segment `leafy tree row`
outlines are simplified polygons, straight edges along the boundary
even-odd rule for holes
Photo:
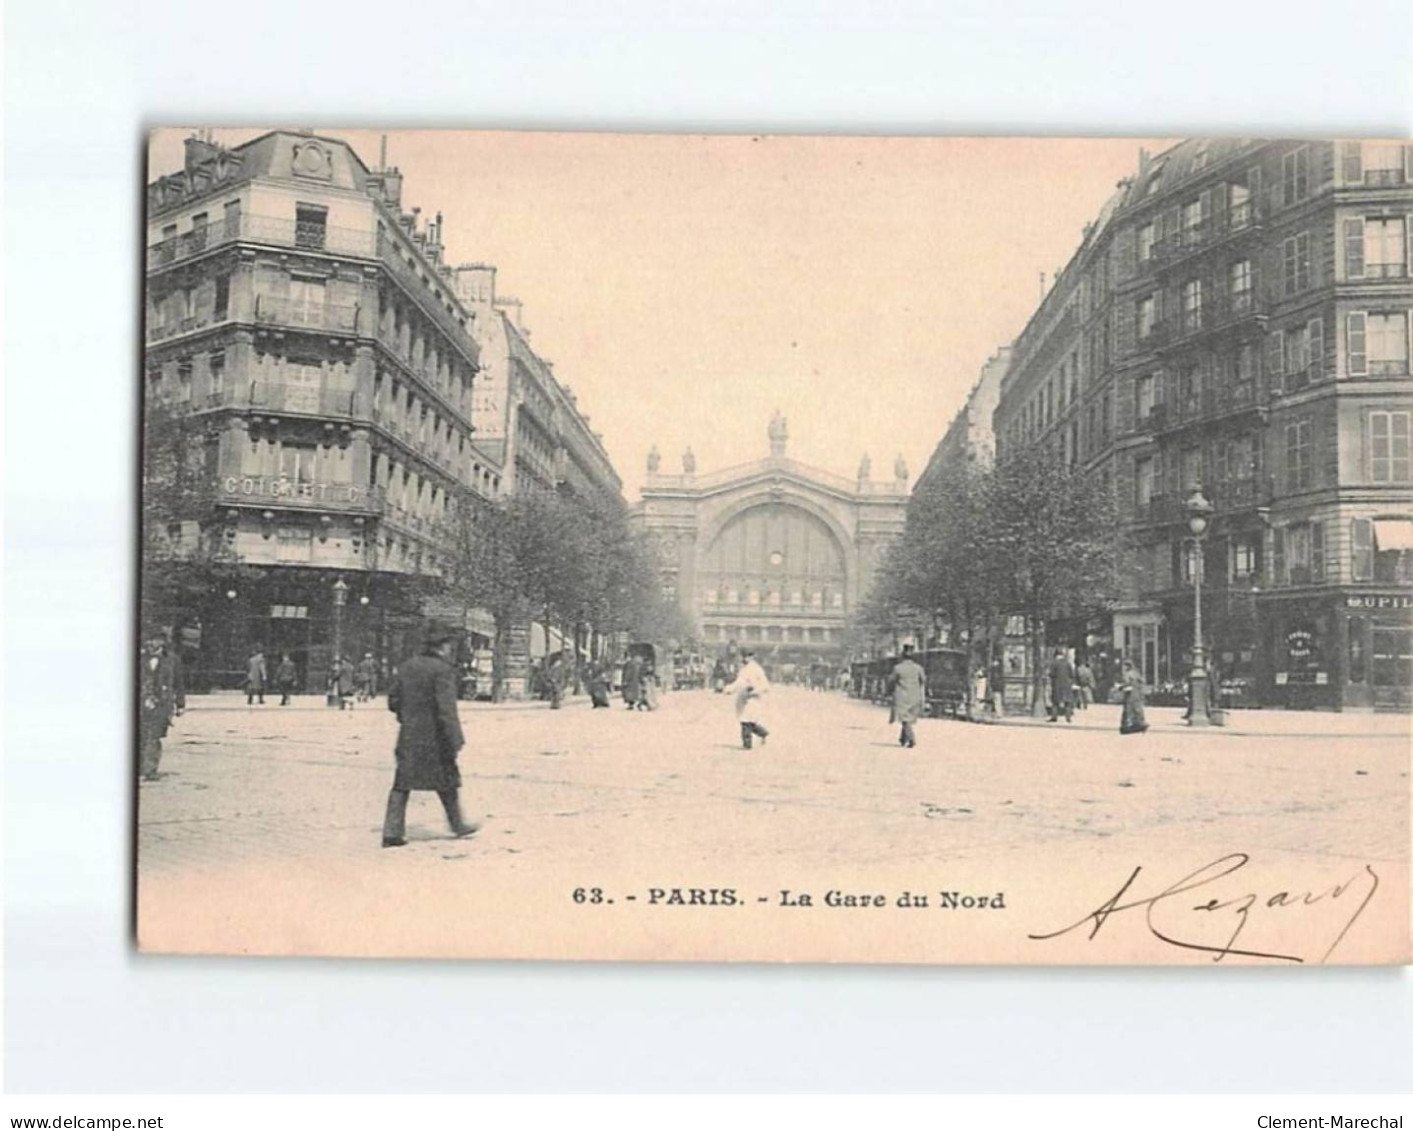
[[[1121,536],[1113,492],[1096,477],[1041,446],[1014,450],[991,467],[958,460],[921,479],[909,503],[905,529],[883,562],[855,625],[859,637],[891,635],[901,627],[922,624],[935,634],[946,625],[954,640],[969,639],[978,652],[998,640],[1003,617],[1024,615],[1030,638],[1031,668],[1037,687],[1041,676],[1046,624],[1056,619],[1081,616],[1103,607],[1115,595]],[[995,658],[989,654],[975,657],[989,665]]]

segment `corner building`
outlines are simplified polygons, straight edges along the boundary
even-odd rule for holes
[[[210,552],[242,567],[228,592],[211,594],[199,612],[202,644],[192,676],[195,685],[236,686],[243,677],[245,656],[258,643],[272,661],[290,651],[305,689],[322,690],[336,642],[347,655],[371,651],[387,666],[399,660],[444,562],[448,516],[457,498],[488,502],[500,491],[501,467],[473,439],[472,400],[479,352],[442,255],[442,216],[427,223],[401,207],[402,177],[396,169],[370,170],[344,141],[301,133],[273,132],[230,150],[197,138],[187,140],[184,168],[147,186],[146,406],[184,416],[194,427],[202,504],[166,531],[174,552]],[[347,587],[336,605],[336,583]]]
[[[1084,625],[1051,626],[1056,643],[1106,648],[1111,667],[1126,655],[1154,687],[1180,685],[1191,665],[1194,573],[1202,568],[1204,635],[1227,692],[1239,703],[1342,709],[1408,708],[1413,680],[1413,467],[1410,463],[1410,340],[1413,336],[1413,147],[1399,142],[1188,141],[1149,158],[1105,206],[1019,340],[995,418],[999,444],[1046,443],[1112,484],[1126,517],[1122,588],[1108,613]],[[1216,508],[1199,564],[1187,528],[1184,500],[1199,486]]]

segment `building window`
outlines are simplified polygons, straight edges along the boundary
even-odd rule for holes
[[[1249,580],[1259,575],[1259,560],[1256,540],[1249,536],[1233,537],[1229,543],[1229,579],[1233,581]]]
[[[1183,367],[1178,376],[1178,391],[1179,401],[1183,414],[1188,417],[1196,416],[1201,410],[1201,372],[1195,364]]]
[[[1163,163],[1159,163],[1154,166],[1151,172],[1146,188],[1145,195],[1151,197],[1157,194],[1162,186],[1164,167]]]
[[[1410,456],[1410,412],[1377,411],[1369,413],[1370,477],[1374,483],[1413,483],[1413,463]]]
[[[1210,162],[1210,152],[1208,143],[1204,141],[1198,142],[1193,156],[1192,169],[1193,172],[1201,171],[1207,167]]]
[[[1406,184],[1404,145],[1396,142],[1366,142],[1361,144],[1364,167],[1363,182],[1370,186],[1390,186]]]
[[[1193,447],[1184,449],[1181,455],[1181,473],[1182,489],[1185,494],[1192,491],[1202,485],[1202,453],[1200,448]]]
[[[227,319],[229,313],[230,279],[229,274],[222,274],[215,277],[215,289],[213,317],[217,321],[223,321]]]
[[[1252,218],[1252,205],[1250,189],[1243,183],[1234,183],[1229,186],[1229,200],[1228,223],[1232,229],[1238,230],[1249,226]]]
[[[1294,491],[1306,489],[1313,485],[1313,470],[1310,421],[1304,420],[1285,426],[1286,449],[1286,472],[1288,489]]]
[[[1304,145],[1284,155],[1282,162],[1283,203],[1288,206],[1308,198],[1309,193],[1309,148]]]
[[[1409,317],[1407,313],[1400,311],[1392,313],[1370,313],[1366,315],[1367,371],[1370,376],[1401,376],[1409,373]]]
[[[1311,269],[1310,240],[1308,232],[1303,232],[1283,240],[1283,270],[1284,292],[1285,296],[1291,296],[1309,288],[1311,284]]]
[[[1140,340],[1146,339],[1153,333],[1157,319],[1157,309],[1156,296],[1150,295],[1140,300],[1137,305],[1138,336]]]
[[[209,355],[208,364],[209,385],[208,397],[213,404],[223,403],[225,392],[225,354],[221,352],[214,352]]]
[[[280,471],[282,477],[294,483],[311,483],[315,481],[316,475],[317,447],[313,445],[304,445],[283,443],[280,452]]]
[[[1181,216],[1182,244],[1189,247],[1199,245],[1204,238],[1207,214],[1210,208],[1210,197],[1204,193],[1199,199],[1191,201],[1183,206]]]
[[[1140,424],[1146,421],[1150,416],[1155,405],[1155,394],[1156,380],[1153,374],[1145,374],[1138,377],[1136,383],[1136,404],[1137,418]]]
[[[1138,258],[1141,263],[1149,262],[1152,258],[1156,235],[1156,228],[1152,221],[1138,228],[1137,237],[1137,244]]]
[[[192,395],[192,364],[189,358],[178,361],[177,370],[177,378],[176,401],[183,404],[190,402]]]
[[[1298,391],[1323,375],[1323,319],[1312,319],[1303,325],[1286,331],[1280,338],[1283,352],[1282,369],[1284,376],[1284,391],[1288,393]]]
[[[1182,294],[1182,309],[1183,329],[1190,332],[1200,329],[1203,323],[1203,288],[1201,279],[1193,279],[1184,284]]]
[[[1351,217],[1343,221],[1345,266],[1346,277],[1350,279],[1368,278],[1372,279],[1405,278],[1408,274],[1408,246],[1407,229],[1410,221],[1403,217]]]
[[[1246,313],[1251,311],[1254,305],[1254,296],[1252,266],[1250,260],[1241,260],[1231,264],[1228,275],[1229,289],[1231,308],[1234,313]]]
[[[1354,581],[1369,581],[1373,579],[1374,571],[1374,557],[1373,524],[1369,519],[1353,519],[1351,535],[1352,553],[1352,576]]]
[[[321,206],[299,203],[296,208],[295,243],[298,248],[323,249],[327,244],[327,208]]]
[[[237,238],[240,234],[241,222],[241,203],[238,199],[224,203],[224,236],[228,239]]]
[[[1313,534],[1313,523],[1296,523],[1285,528],[1285,552],[1289,583],[1295,585],[1309,584],[1313,579],[1312,568],[1314,539]]]
[[[1155,474],[1154,461],[1152,457],[1145,457],[1137,460],[1135,464],[1135,499],[1137,507],[1141,509],[1148,507],[1154,496]]]

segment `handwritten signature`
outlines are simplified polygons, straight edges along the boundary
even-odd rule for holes
[[[1378,874],[1367,864],[1346,880],[1320,891],[1278,891],[1265,897],[1253,891],[1229,898],[1211,896],[1211,886],[1245,868],[1252,858],[1246,853],[1231,853],[1200,868],[1150,896],[1136,898],[1129,895],[1144,868],[1137,865],[1117,892],[1100,906],[1071,925],[1049,933],[1028,935],[1030,939],[1041,941],[1058,938],[1087,927],[1089,940],[1096,937],[1112,916],[1144,908],[1145,925],[1155,938],[1174,947],[1209,953],[1217,963],[1230,956],[1299,963],[1307,962],[1305,956],[1241,948],[1236,945],[1247,927],[1253,911],[1289,909],[1356,897],[1362,892],[1364,896],[1317,962],[1326,963],[1368,906],[1380,884]],[[1216,945],[1191,939],[1188,927],[1173,923],[1182,917],[1184,899],[1205,888],[1187,911],[1211,914],[1224,933],[1231,926],[1225,941]],[[1155,921],[1160,908],[1167,911],[1161,926]],[[1179,927],[1187,937],[1178,937]]]

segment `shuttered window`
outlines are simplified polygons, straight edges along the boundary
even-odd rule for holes
[[[1353,581],[1368,581],[1373,579],[1374,571],[1374,556],[1372,523],[1369,519],[1355,519],[1352,522],[1351,532]]]
[[[1358,279],[1364,277],[1365,271],[1364,240],[1364,222],[1362,218],[1348,218],[1343,221],[1345,265],[1345,278],[1350,279]]]
[[[1413,483],[1413,452],[1410,446],[1410,412],[1377,411],[1369,413],[1369,461],[1370,479],[1376,483]]]
[[[1346,371],[1349,376],[1363,376],[1368,374],[1367,324],[1367,315],[1362,312],[1352,312],[1346,315]]]

